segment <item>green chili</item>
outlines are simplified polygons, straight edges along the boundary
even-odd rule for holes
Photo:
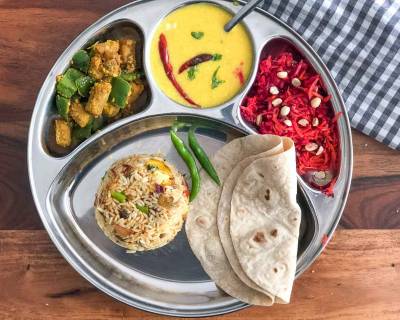
[[[113,191],[111,193],[111,197],[118,201],[120,203],[124,203],[126,200],[126,196],[123,192]]]
[[[174,132],[176,132],[181,129],[186,127],[190,127],[192,125],[190,124],[176,120],[173,124],[171,128]]]
[[[175,147],[177,151],[182,158],[186,164],[190,172],[191,178],[191,189],[190,194],[189,201],[193,201],[197,195],[200,189],[200,177],[197,166],[196,167],[196,162],[189,150],[183,141],[181,140],[173,129],[171,129],[170,134],[171,140]]]
[[[196,137],[195,134],[195,127],[191,127],[188,134],[188,139],[190,147],[201,165],[215,183],[220,186],[220,180],[216,171],[206,153],[203,149],[198,142]]]
[[[147,214],[148,216],[149,212],[149,207],[145,205],[142,206],[138,204],[135,204],[136,208],[143,213]]]

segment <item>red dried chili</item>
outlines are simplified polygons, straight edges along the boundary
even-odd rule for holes
[[[200,54],[188,60],[182,64],[178,71],[179,74],[183,72],[187,69],[191,67],[195,66],[201,63],[208,61],[213,60],[214,55],[208,54]]]
[[[319,186],[311,182],[312,186],[323,191],[327,195],[333,196],[333,188],[336,181],[340,163],[339,148],[339,138],[337,124],[340,113],[335,114],[330,103],[330,96],[326,93],[320,76],[304,60],[296,61],[290,53],[284,52],[275,57],[269,56],[261,61],[255,81],[250,91],[243,101],[241,108],[242,117],[257,128],[258,132],[262,134],[274,134],[282,136],[287,136],[293,139],[295,143],[297,160],[297,170],[300,175],[305,175],[310,172],[331,172],[333,176],[329,183],[323,186]],[[313,150],[306,150],[306,146],[312,143],[318,146]],[[287,106],[291,109],[288,114],[280,111],[283,106]],[[277,73],[281,71],[287,71],[287,77],[279,77]],[[320,98],[320,102],[315,100],[314,107],[311,106],[311,99]]]
[[[175,88],[182,97],[183,98],[191,105],[199,107],[199,105],[192,100],[186,93],[177,81],[173,73],[173,68],[171,64],[170,63],[168,49],[167,42],[166,38],[164,34],[160,34],[159,41],[159,50],[160,58],[163,64],[163,66],[167,76]]]

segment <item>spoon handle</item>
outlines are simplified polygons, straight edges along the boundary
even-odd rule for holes
[[[226,24],[225,23],[224,29],[227,33],[228,32],[245,17],[263,0],[251,0],[239,10],[237,14]]]

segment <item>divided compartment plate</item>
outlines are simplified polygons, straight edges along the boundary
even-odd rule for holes
[[[133,283],[137,283],[139,278],[144,278],[147,285],[153,281],[152,291],[141,290],[141,299],[150,301],[158,307],[164,302],[153,291],[162,291],[170,296],[170,303],[174,304],[176,309],[181,310],[188,307],[187,300],[193,309],[200,309],[205,294],[220,308],[235,302],[239,307],[242,303],[220,291],[209,278],[192,252],[185,234],[184,228],[172,242],[157,250],[127,254],[124,248],[118,246],[108,239],[99,228],[94,217],[94,198],[102,177],[114,161],[136,153],[150,153],[159,152],[165,155],[167,161],[174,164],[181,173],[189,174],[185,165],[170,142],[169,129],[176,119],[202,126],[197,133],[199,141],[208,154],[213,154],[230,140],[246,135],[246,132],[220,121],[205,117],[181,114],[172,114],[139,119],[109,132],[93,142],[74,156],[62,170],[53,182],[47,198],[47,209],[53,213],[52,219],[57,228],[64,236],[67,243],[75,243],[75,247],[91,248],[86,251],[85,263],[88,268],[96,269],[98,283],[106,283],[110,278],[111,264],[114,290],[118,292],[129,289]],[[298,199],[302,212],[298,253],[299,261],[318,233],[318,224],[316,216],[303,189],[299,187]],[[205,289],[192,290],[198,283]],[[83,252],[72,250],[74,255],[79,256]],[[186,133],[179,133],[183,138]]]
[[[278,38],[287,39],[313,66],[321,74],[327,90],[332,96],[332,104],[336,112],[341,111],[345,114],[339,121],[339,128],[341,148],[341,167],[334,198],[329,198],[309,187],[299,177],[299,202],[302,208],[304,234],[299,243],[299,252],[296,276],[305,271],[320,254],[326,243],[320,241],[332,236],[343,211],[349,191],[352,169],[352,150],[350,126],[343,102],[335,83],[321,60],[306,42],[285,24],[261,9],[257,9],[243,20],[252,35],[255,53],[254,69],[246,86],[232,101],[218,107],[200,110],[179,105],[165,96],[152,78],[149,57],[149,49],[154,31],[161,19],[177,7],[196,2],[189,0],[141,0],[126,5],[113,11],[97,21],[79,35],[61,55],[47,77],[38,96],[31,122],[28,145],[28,168],[33,197],[44,225],[54,243],[69,263],[83,276],[100,289],[121,301],[144,310],[173,316],[211,316],[241,309],[248,305],[223,293],[210,281],[191,252],[183,230],[171,244],[154,252],[128,255],[104,236],[97,227],[91,208],[100,179],[110,164],[121,157],[134,153],[163,151],[179,170],[186,172],[186,167],[173,149],[166,130],[176,117],[207,122],[213,129],[199,132],[199,139],[210,155],[230,139],[255,132],[242,121],[239,112],[240,103],[254,81],[261,53],[264,47]],[[148,97],[140,113],[118,120],[93,135],[65,156],[56,157],[49,153],[46,145],[48,122],[54,112],[54,95],[55,77],[66,69],[73,54],[108,32],[119,35],[119,26],[132,26],[143,35],[144,47],[142,51],[145,76],[148,82]],[[173,263],[164,266],[147,266],[155,263],[158,257],[171,256],[179,263],[184,259],[179,275],[173,273]],[[236,12],[241,8],[226,0],[211,1]]]

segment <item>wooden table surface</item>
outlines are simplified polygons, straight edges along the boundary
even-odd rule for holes
[[[41,85],[51,67],[67,45],[83,30],[101,16],[126,2],[121,0],[103,1],[10,1],[0,1],[0,232],[0,319],[163,319],[167,318],[135,309],[118,302],[96,289],[71,268],[54,247],[43,228],[32,199],[28,179],[26,157],[28,127],[35,100]],[[306,273],[296,281],[291,304],[268,308],[254,307],[213,319],[400,319],[400,158],[398,153],[357,132],[353,132],[354,148],[354,174],[350,197],[338,230],[325,251]]]

